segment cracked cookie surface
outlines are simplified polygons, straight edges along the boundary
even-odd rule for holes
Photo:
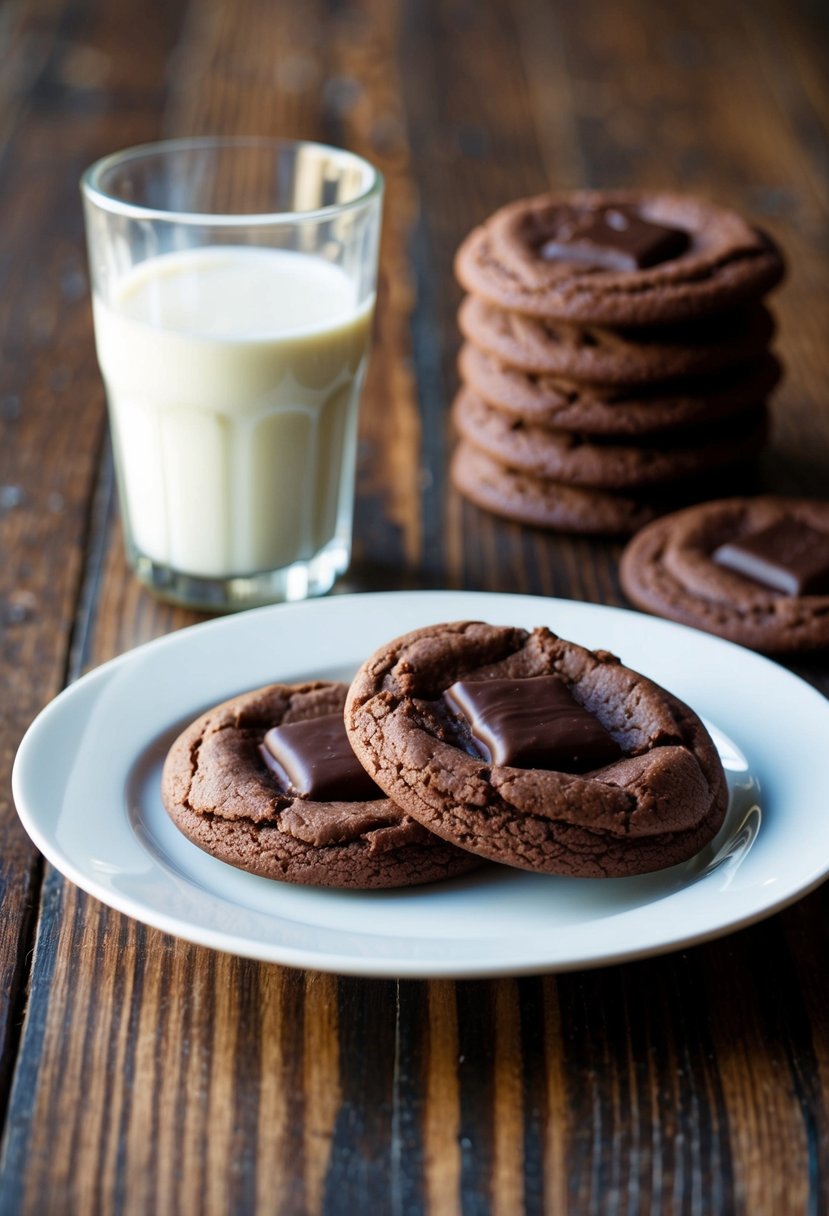
[[[695,712],[605,651],[592,652],[559,638],[544,627],[531,631],[476,622],[453,622],[417,630],[382,647],[361,667],[348,693],[344,720],[352,746],[373,779],[404,809],[439,836],[492,860],[533,871],[583,877],[618,877],[660,869],[691,857],[718,832],[727,809],[727,785],[715,747]],[[576,701],[600,722],[624,752],[624,757],[588,774],[492,765],[475,754],[463,726],[447,708],[443,694],[456,680],[519,679],[552,674],[562,679]]]
[[[265,877],[302,884],[357,889],[399,887],[429,882],[465,872],[479,861],[431,834],[386,797],[365,801],[315,801],[285,793],[259,753],[265,734],[274,727],[342,712],[347,685],[321,681],[298,685],[271,685],[231,699],[200,716],[176,739],[166,758],[162,778],[162,797],[166,810],[180,831],[200,848],[227,863]]]

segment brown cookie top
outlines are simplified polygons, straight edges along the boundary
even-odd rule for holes
[[[480,449],[462,440],[454,450],[450,466],[450,477],[453,485],[463,496],[480,508],[512,521],[564,532],[587,535],[628,536],[670,507],[640,495],[582,488],[538,477],[511,468]]]
[[[724,373],[718,377],[647,387],[592,385],[549,375],[526,373],[511,367],[467,342],[458,354],[461,378],[484,400],[526,423],[594,436],[615,437],[638,436],[693,428],[740,413],[765,400],[779,382],[780,366],[771,354],[748,366]]]
[[[667,516],[645,528],[630,541],[621,558],[620,577],[625,594],[639,608],[707,631],[760,651],[783,653],[823,649],[829,646],[829,592],[793,594],[765,585],[716,561],[714,555],[723,545],[749,540],[783,521],[795,521],[818,534],[806,539],[813,552],[829,539],[829,503],[813,500],[767,496],[752,498],[735,498],[701,504]],[[795,558],[800,546],[796,538],[786,538],[783,557]]]
[[[465,440],[512,469],[575,486],[603,489],[635,489],[685,478],[757,455],[766,439],[767,422],[764,407],[758,407],[708,431],[704,436],[698,435],[651,439],[647,446],[610,441],[593,442],[575,433],[526,423],[484,401],[468,388],[462,389],[454,401],[452,415],[457,430]]]
[[[557,637],[544,627],[533,631],[474,622],[456,622],[419,629],[380,648],[359,670],[349,692],[344,719],[352,746],[376,782],[428,829],[485,857],[522,868],[550,873],[592,877],[629,875],[670,866],[693,855],[714,836],[723,821],[728,799],[725,777],[714,745],[696,714],[670,694],[605,651],[592,652]],[[446,690],[459,682],[522,681],[551,676],[560,678],[573,699],[610,737],[622,755],[590,772],[499,764],[483,759],[475,734],[446,698]],[[522,717],[532,716],[535,687],[528,683]]]
[[[472,867],[469,856],[434,837],[378,790],[375,799],[321,801],[290,792],[287,781],[276,776],[263,748],[265,737],[275,727],[341,715],[348,686],[331,682],[314,682],[300,685],[271,685],[231,699],[202,715],[179,736],[167,755],[162,776],[162,800],[175,825],[195,844],[225,862],[265,877],[311,885],[357,888],[408,886],[461,873]]]
[[[463,287],[508,310],[588,324],[627,326],[668,324],[719,313],[761,296],[781,281],[784,261],[769,237],[731,210],[691,197],[667,192],[585,191],[518,200],[500,209],[461,244],[456,260],[456,273]],[[599,222],[616,215],[634,229],[648,229],[634,256],[626,261],[605,256],[614,244],[626,241],[610,222],[597,236]],[[679,234],[679,241],[661,239],[664,232]]]

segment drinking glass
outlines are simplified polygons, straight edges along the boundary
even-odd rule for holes
[[[137,577],[160,597],[211,611],[324,594],[350,562],[358,407],[366,366],[375,296],[383,185],[379,172],[355,154],[318,144],[270,139],[210,138],[171,141],[124,150],[92,164],[82,178],[97,355],[106,389],[126,550]]]

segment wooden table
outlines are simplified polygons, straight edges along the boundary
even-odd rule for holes
[[[823,18],[812,0],[678,0],[397,0],[8,0],[1,10],[0,141],[1,154],[0,623],[2,638],[0,833],[0,1107],[3,1117],[0,1213],[15,1213],[502,1213],[816,1213],[829,1210],[829,887],[754,928],[671,956],[584,973],[482,982],[372,981],[280,969],[190,946],[108,910],[43,863],[17,823],[7,781],[15,746],[38,709],[89,667],[197,618],[153,601],[130,576],[122,555],[101,385],[94,354],[77,177],[99,154],[158,137],[195,133],[287,134],[346,145],[377,162],[388,179],[378,331],[363,415],[355,564],[340,590],[436,587],[522,591],[621,605],[616,546],[518,528],[464,504],[447,484],[448,406],[457,378],[453,251],[467,229],[504,201],[554,185],[676,184],[736,205],[769,227],[786,248],[793,269],[776,305],[788,378],[776,397],[774,441],[762,467],[767,487],[826,495],[829,466],[827,379],[827,104]],[[801,663],[796,669],[827,690],[827,664]]]

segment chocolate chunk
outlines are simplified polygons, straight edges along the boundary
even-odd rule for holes
[[[540,249],[541,256],[547,259],[592,265],[606,270],[633,271],[655,265],[680,255],[688,248],[689,238],[685,231],[646,220],[633,208],[623,205],[612,205],[577,213],[559,226],[553,238],[545,242]]]
[[[823,594],[829,592],[829,535],[793,517],[785,517],[757,532],[719,546],[712,554],[713,562],[734,571],[755,582],[788,595]]]
[[[260,751],[265,762],[288,793],[318,801],[363,801],[386,797],[362,767],[353,752],[340,714],[330,714],[274,727],[266,733]]]
[[[495,765],[582,773],[620,759],[622,751],[599,721],[578,704],[563,681],[556,676],[536,676],[519,679],[463,680],[452,684],[444,694],[451,708],[460,713],[469,725],[473,739],[480,746],[485,759]]]

